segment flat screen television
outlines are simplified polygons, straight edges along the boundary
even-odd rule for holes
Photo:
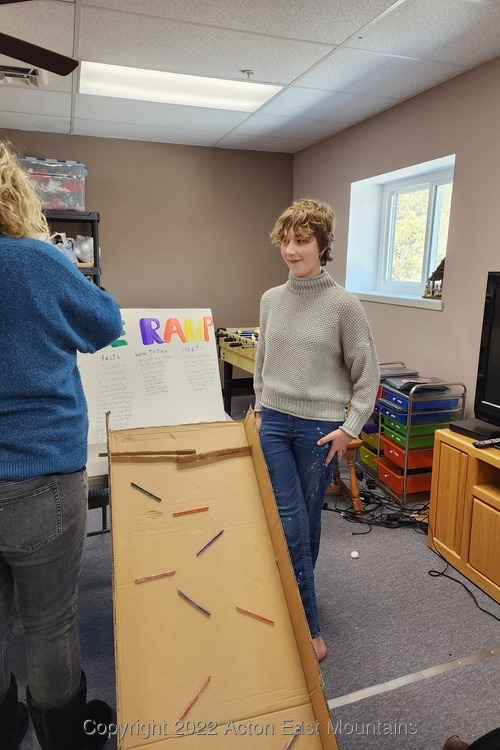
[[[500,437],[500,272],[488,272],[481,337],[474,405],[474,411],[475,419],[468,419],[450,423],[450,429],[479,440]]]
[[[481,338],[474,408],[475,417],[479,420],[489,423],[498,429],[500,435],[500,272],[490,272],[488,275]]]

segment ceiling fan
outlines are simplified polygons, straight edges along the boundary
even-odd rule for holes
[[[24,62],[34,67],[49,71],[62,76],[65,76],[72,72],[78,65],[78,61],[72,58],[64,56],[49,49],[44,48],[0,32],[0,53]],[[25,2],[27,0],[0,0],[0,5],[6,5],[21,2]]]

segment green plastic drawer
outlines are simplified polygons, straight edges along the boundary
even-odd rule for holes
[[[434,434],[426,436],[409,437],[408,449],[421,448],[431,448],[434,444]],[[400,445],[406,448],[406,436],[403,435],[391,429],[386,425],[384,427],[384,434]]]
[[[428,423],[416,425],[412,425],[411,430],[411,437],[429,436],[434,434],[435,430],[440,429],[445,429],[449,427],[449,422],[444,422],[440,423]],[[384,415],[382,418],[382,423],[384,427],[387,427],[391,430],[396,432],[406,438],[406,436],[408,429],[407,425],[401,424]]]

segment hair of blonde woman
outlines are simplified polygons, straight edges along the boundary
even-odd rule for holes
[[[301,199],[292,203],[278,218],[270,236],[273,245],[280,246],[288,234],[291,227],[299,237],[306,239],[315,237],[320,251],[320,265],[324,266],[328,261],[332,260],[331,245],[334,239],[335,217],[333,210],[326,204],[310,199]]]
[[[36,237],[40,233],[49,233],[49,228],[46,219],[42,211],[42,206],[34,187],[28,175],[22,170],[14,149],[10,144],[4,141],[0,141],[0,234],[6,235],[16,238]]]

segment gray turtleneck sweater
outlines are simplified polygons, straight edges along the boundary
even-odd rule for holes
[[[342,429],[355,438],[372,413],[379,382],[379,370],[373,338],[362,306],[356,296],[338,285],[323,268],[319,276],[303,279],[290,275],[286,284],[270,289],[262,295],[260,310],[260,334],[255,366],[254,387],[256,396],[255,411],[260,411],[262,406],[303,418],[342,422]],[[345,408],[349,403],[351,408],[345,418]]]

